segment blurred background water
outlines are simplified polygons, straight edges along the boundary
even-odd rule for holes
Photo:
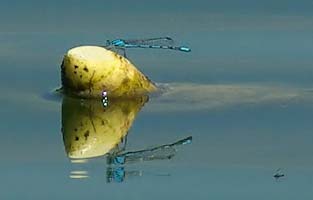
[[[134,1],[78,1],[0,0],[0,91],[0,108],[1,112],[0,139],[1,166],[0,199],[102,199],[106,198],[117,199],[210,199],[313,199],[313,146],[312,99],[311,90],[313,83],[313,36],[313,2],[304,0],[298,1],[285,0],[239,1],[184,0]],[[156,82],[170,84],[179,91],[170,97],[152,98],[138,114],[129,132],[127,150],[136,150],[155,145],[170,143],[189,135],[193,136],[193,144],[180,147],[174,159],[138,163],[126,166],[127,170],[140,172],[141,176],[126,177],[123,183],[107,183],[107,166],[105,157],[90,160],[86,163],[72,163],[66,154],[61,131],[61,101],[51,101],[42,97],[60,85],[60,63],[67,50],[74,46],[90,44],[101,45],[108,39],[123,38],[144,38],[171,35],[179,44],[190,46],[193,52],[185,53],[162,50],[132,49],[127,52],[128,57],[143,72]],[[71,171],[88,171],[88,179],[70,179]],[[272,176],[276,169],[281,167],[287,176],[276,182]]]

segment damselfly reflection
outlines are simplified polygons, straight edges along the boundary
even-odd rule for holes
[[[122,182],[128,177],[137,177],[142,175],[142,172],[137,170],[138,171],[134,170],[134,171],[125,170],[125,168],[120,166],[121,167],[108,167],[106,173],[106,178],[108,183],[115,182],[121,183]]]
[[[171,175],[168,173],[158,173],[150,172],[139,170],[128,170],[123,166],[110,166],[108,167],[107,168],[106,174],[107,182],[109,183],[113,182],[120,183],[130,178],[140,177],[144,175],[157,176],[162,177],[167,176],[167,177]]]
[[[123,151],[115,153],[112,153],[107,156],[107,163],[110,164],[121,165],[136,162],[144,161],[157,160],[161,160],[170,159],[176,154],[177,150],[176,148],[181,145],[184,145],[189,144],[193,141],[191,136],[188,137],[170,144],[167,144],[141,150],[135,151],[131,151],[125,152]]]
[[[119,182],[117,183],[123,182],[126,178],[131,177],[142,176],[143,172],[138,170],[129,170],[125,169],[125,165],[137,162],[157,160],[163,160],[170,159],[174,157],[177,151],[177,147],[188,144],[192,143],[192,137],[190,136],[180,140],[173,143],[161,145],[154,147],[136,151],[131,151],[125,152],[124,150],[116,152],[110,153],[107,156],[107,164],[109,165],[107,168],[107,182]],[[169,176],[169,174],[151,173],[151,175],[158,176]]]

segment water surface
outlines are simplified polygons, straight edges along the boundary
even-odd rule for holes
[[[282,199],[312,199],[313,195],[313,150],[312,78],[313,26],[312,5],[310,1],[270,1],[254,2],[242,0],[234,2],[222,1],[159,1],[151,2],[141,1],[131,2],[116,1],[112,2],[98,1],[53,1],[46,2],[33,0],[25,2],[1,0],[0,5],[0,67],[0,95],[1,124],[0,128],[1,182],[0,199],[126,199]],[[187,54],[178,52],[134,49],[127,52],[128,57],[143,72],[156,82],[167,84],[173,89],[159,98],[152,98],[139,109],[128,132],[127,151],[134,151],[173,142],[188,136],[193,135],[192,144],[178,147],[175,156],[171,159],[137,162],[123,167],[127,174],[122,182],[108,181],[108,175],[113,169],[107,163],[106,155],[78,163],[69,158],[62,136],[62,108],[63,100],[46,100],[45,95],[60,85],[60,63],[65,52],[71,47],[83,44],[103,44],[106,39],[155,37],[156,36],[171,36],[180,44],[190,46],[193,52]],[[277,168],[282,168],[287,177],[277,181],[272,177]],[[80,175],[81,179],[73,178],[73,174]]]

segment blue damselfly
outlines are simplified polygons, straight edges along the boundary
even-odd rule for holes
[[[167,49],[180,51],[185,52],[189,52],[192,50],[188,47],[184,46],[174,46],[174,41],[172,38],[168,37],[157,37],[159,38],[139,39],[134,40],[116,39],[111,41],[107,39],[107,45],[104,47],[111,49],[123,50],[124,56],[126,56],[125,49],[128,48],[141,48],[160,49]]]

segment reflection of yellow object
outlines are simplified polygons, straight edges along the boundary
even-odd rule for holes
[[[108,108],[104,108],[101,100],[82,100],[66,97],[63,99],[62,112],[62,126],[63,138],[66,151],[69,157],[78,159],[94,157],[104,155],[121,142],[121,141],[127,133],[140,109],[148,99],[144,96],[139,98],[131,99],[110,100]]]
[[[125,58],[117,54],[102,47],[92,46],[82,46],[70,49],[64,57],[61,68],[62,68],[62,85],[65,93],[82,97],[100,97],[102,91],[107,91],[111,97],[130,96],[140,96],[156,90],[156,86],[129,61]]]

